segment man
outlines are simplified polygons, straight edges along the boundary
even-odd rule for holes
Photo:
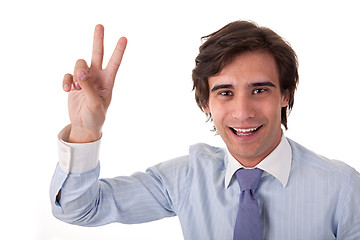
[[[103,48],[103,27],[99,25],[95,28],[92,59],[90,69],[82,59],[77,61],[73,75],[65,75],[63,85],[65,91],[69,93],[69,112],[71,124],[59,134],[59,152],[60,160],[52,180],[50,196],[54,215],[61,220],[78,225],[95,226],[112,222],[139,223],[177,215],[180,221],[185,239],[360,239],[360,175],[354,169],[339,161],[331,161],[312,152],[284,136],[281,125],[287,128],[287,116],[294,103],[294,93],[298,82],[297,59],[293,50],[282,38],[272,31],[249,22],[240,21],[229,24],[215,33],[205,37],[206,41],[200,48],[193,74],[193,79],[196,102],[214,123],[214,127],[226,144],[226,148],[222,149],[203,144],[192,145],[189,154],[149,168],[145,173],[136,173],[129,177],[118,177],[110,179],[98,179],[99,173],[98,153],[101,130],[110,101],[115,77],[126,46],[126,39],[121,37],[106,68],[102,70]],[[244,181],[249,183],[249,187],[244,187]]]

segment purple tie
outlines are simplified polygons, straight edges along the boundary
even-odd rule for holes
[[[240,169],[236,172],[236,176],[241,190],[239,201],[239,207],[236,220],[234,234],[234,240],[262,240],[262,227],[258,205],[255,195],[255,192],[257,188],[263,172],[263,170],[259,169]]]

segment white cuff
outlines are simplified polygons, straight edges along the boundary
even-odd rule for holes
[[[101,138],[97,141],[89,143],[70,143],[66,142],[69,136],[71,128],[71,125],[68,125],[59,133],[58,138],[58,145],[59,165],[62,170],[67,174],[72,173],[81,173],[86,172],[93,169],[98,165],[99,153]]]

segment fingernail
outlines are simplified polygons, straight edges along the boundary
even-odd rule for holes
[[[74,84],[75,89],[77,90],[81,90],[81,88],[78,82],[75,81]]]
[[[86,79],[88,75],[85,71],[81,71],[79,75],[80,80],[85,80]]]
[[[69,91],[70,89],[69,84],[64,84],[64,86],[63,87],[65,91]]]

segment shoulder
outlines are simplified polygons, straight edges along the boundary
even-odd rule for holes
[[[157,169],[157,171],[172,173],[180,171],[189,171],[196,166],[201,165],[209,165],[211,164],[220,165],[224,163],[226,153],[223,148],[216,147],[203,143],[197,143],[189,147],[189,151],[188,155],[180,156],[158,164],[149,169]]]
[[[210,156],[217,157],[224,157],[225,153],[223,149],[218,147],[213,146],[203,143],[198,143],[193,145],[192,144],[189,148],[189,151],[190,155]]]
[[[299,166],[306,167],[320,173],[321,172],[331,173],[346,178],[350,178],[356,170],[342,161],[330,159],[314,152],[308,149],[296,142],[290,139],[287,139],[291,147],[292,151],[293,164],[299,164]]]
[[[207,160],[210,162],[221,164],[225,162],[224,161],[226,155],[226,151],[222,148],[217,147],[213,146],[203,143],[199,143],[197,144],[191,145],[189,149],[189,153],[190,161]]]
[[[349,213],[354,210],[354,204],[356,205],[355,209],[360,209],[360,183],[360,174],[352,167],[341,161],[329,159],[316,153],[289,139],[288,140],[292,150],[292,163],[291,172],[293,179],[296,179],[296,184],[300,178],[302,182],[309,181],[308,183],[315,188],[324,190],[326,189],[327,198],[335,197],[333,199],[338,199],[337,214],[340,215],[342,211],[348,207],[350,208]],[[358,215],[360,214],[360,210],[356,210]],[[348,200],[348,205],[343,203]]]

